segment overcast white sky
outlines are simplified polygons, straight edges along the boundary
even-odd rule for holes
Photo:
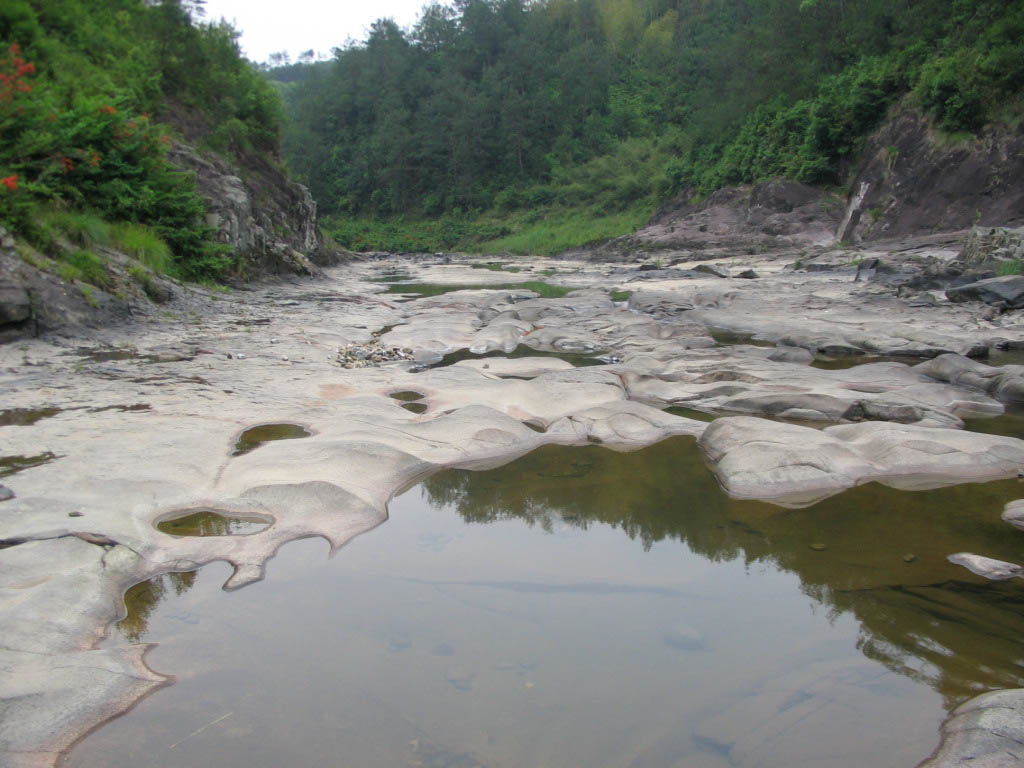
[[[375,0],[367,1],[338,0],[206,0],[206,20],[213,21],[223,17],[241,31],[240,44],[247,58],[259,62],[265,61],[270,53],[285,50],[295,59],[298,54],[311,48],[329,57],[333,47],[344,45],[347,39],[364,40],[371,22],[383,17],[391,17],[404,28],[415,22],[426,0]]]

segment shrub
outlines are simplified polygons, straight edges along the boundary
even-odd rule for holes
[[[108,287],[112,283],[112,279],[104,261],[99,255],[90,250],[80,250],[63,257],[67,264],[74,268],[77,278],[102,288]]]
[[[107,222],[95,213],[88,211],[81,211],[50,209],[40,213],[39,217],[41,225],[51,230],[51,236],[56,233],[61,233],[70,243],[85,247],[105,246],[111,242],[111,227]]]
[[[941,127],[948,132],[972,131],[980,127],[984,119],[981,96],[972,83],[966,66],[956,59],[946,58],[930,62],[923,71],[916,91],[921,104],[925,109],[933,114]]]
[[[157,272],[166,274],[173,271],[173,255],[170,248],[153,228],[143,225],[124,222],[117,225],[113,228],[111,240],[115,247]]]

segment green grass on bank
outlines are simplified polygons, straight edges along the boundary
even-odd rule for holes
[[[554,255],[566,250],[630,233],[646,223],[652,212],[647,205],[609,213],[597,212],[592,207],[524,211],[430,218],[397,217],[384,219],[339,217],[329,218],[322,223],[326,232],[338,246],[355,251],[418,252],[457,251],[485,254],[513,253],[527,255]]]
[[[510,234],[480,244],[478,252],[490,254],[507,252],[521,254],[553,255],[574,248],[631,233],[646,223],[653,212],[645,207],[605,214],[596,213],[589,209],[575,209],[552,211],[534,220],[527,219],[513,222]]]
[[[114,288],[114,278],[108,267],[108,250],[117,250],[138,262],[128,268],[129,275],[151,296],[156,292],[153,281],[153,273],[180,278],[171,249],[152,227],[132,222],[110,221],[90,210],[37,206],[26,235],[18,250],[24,260],[37,268],[54,273],[68,282],[76,281],[110,291]],[[93,295],[83,286],[83,292],[88,299]]]

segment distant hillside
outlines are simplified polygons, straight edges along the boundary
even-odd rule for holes
[[[112,248],[139,260],[139,267],[190,280],[215,280],[269,271],[310,271],[304,254],[322,247],[315,225],[315,206],[306,191],[288,179],[278,158],[283,111],[278,93],[239,52],[236,32],[228,24],[203,21],[201,0],[5,0],[0,14],[0,225],[18,235],[21,256],[34,267],[102,289],[110,288],[103,249]]]
[[[414,28],[404,31],[386,19],[374,24],[366,41],[338,50],[333,61],[293,65],[276,70],[291,120],[285,139],[285,157],[327,212],[363,217],[428,216],[479,214],[516,216],[516,212],[583,208],[595,216],[660,203],[684,191],[702,196],[727,186],[781,176],[824,187],[847,185],[867,140],[895,104],[916,111],[951,142],[971,137],[983,129],[1019,134],[1024,108],[1024,0],[475,0],[458,0],[453,6],[429,5]]]

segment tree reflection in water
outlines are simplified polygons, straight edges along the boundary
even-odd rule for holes
[[[176,595],[181,595],[193,586],[198,570],[183,572],[171,572],[136,584],[125,593],[124,599],[127,615],[116,624],[117,630],[132,643],[141,642],[147,634],[149,618],[157,606],[168,594],[169,589]]]
[[[598,447],[573,448],[547,446],[502,467],[487,471],[451,470],[424,481],[425,496],[432,505],[453,506],[468,523],[484,523],[517,517],[550,532],[563,524],[584,529],[597,522],[619,528],[647,549],[663,539],[675,539],[714,562],[742,558],[746,564],[767,563],[799,575],[804,592],[837,615],[851,612],[861,623],[860,651],[897,672],[931,684],[951,707],[985,689],[1024,686],[1024,597],[1017,582],[989,582],[947,562],[946,556],[957,551],[971,551],[1014,562],[1024,558],[1024,537],[998,518],[1005,502],[1024,495],[1024,487],[1014,480],[907,493],[871,483],[797,511],[762,503],[729,499],[720,489],[692,438],[673,438],[638,452],[620,454]]]

